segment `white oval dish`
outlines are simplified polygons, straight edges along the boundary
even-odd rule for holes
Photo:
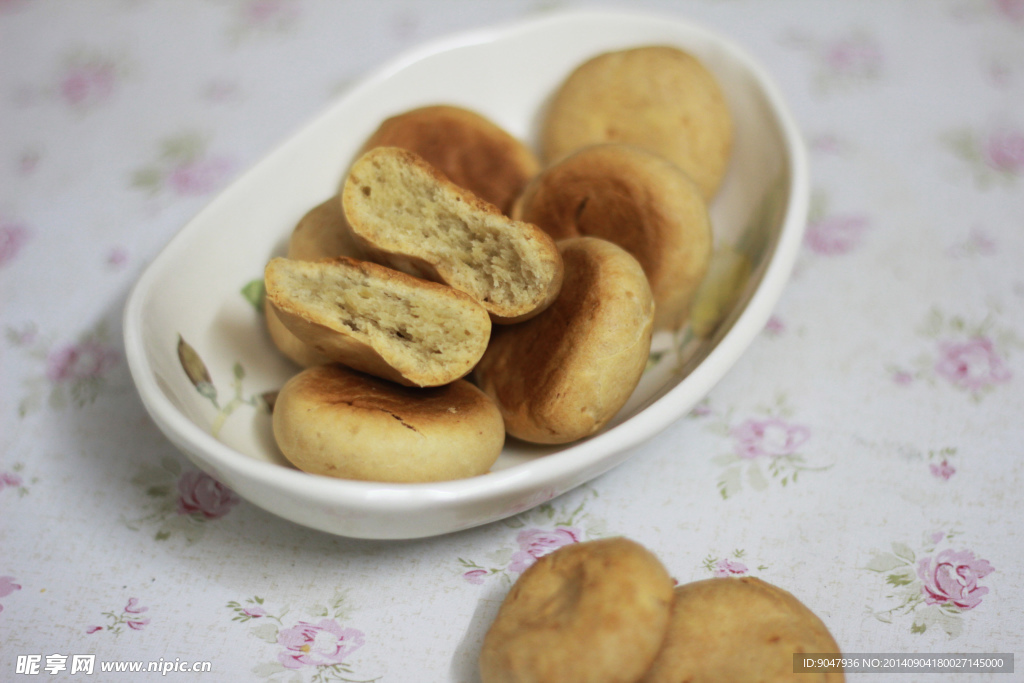
[[[296,523],[343,536],[380,539],[429,537],[475,526],[520,513],[602,474],[628,458],[636,446],[690,411],[729,369],[765,324],[788,278],[802,239],[808,204],[808,169],[802,139],[776,87],[761,67],[732,42],[691,23],[663,16],[607,11],[570,11],[505,26],[461,34],[420,47],[378,69],[226,190],[182,229],[139,278],[123,316],[127,359],[140,396],[157,425],[192,462],[254,504]],[[470,479],[432,484],[388,484],[340,480],[306,474],[291,467],[276,449],[261,394],[278,389],[296,370],[271,344],[258,310],[243,294],[247,284],[259,281],[268,258],[281,253],[291,228],[307,210],[333,194],[358,147],[385,117],[423,104],[450,103],[476,110],[531,144],[546,99],[575,66],[603,51],[650,44],[675,45],[699,57],[719,79],[734,114],[736,138],[729,174],[711,209],[717,243],[747,265],[714,333],[705,339],[658,338],[651,365],[629,403],[605,430],[586,440],[556,449],[509,442],[491,473]]]

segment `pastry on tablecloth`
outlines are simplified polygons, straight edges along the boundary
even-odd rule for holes
[[[484,639],[479,661],[482,683],[517,683],[521,682],[630,683],[638,680],[650,665],[659,649],[668,624],[673,596],[673,581],[657,557],[638,543],[620,536],[564,546],[541,558],[521,575],[503,602]]]
[[[823,622],[791,593],[754,577],[714,578],[682,585],[676,588],[671,620],[664,643],[651,669],[641,683],[716,683],[723,681],[771,683],[785,681],[818,681],[824,683],[839,683],[845,679],[842,672],[795,673],[793,655],[801,653],[840,653],[839,648]]]

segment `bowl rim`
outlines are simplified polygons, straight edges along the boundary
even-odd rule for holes
[[[793,115],[773,78],[744,48],[718,33],[688,19],[653,12],[612,9],[564,9],[540,16],[503,22],[432,39],[399,54],[369,72],[237,178],[175,233],[144,270],[129,294],[122,319],[127,364],[143,404],[160,429],[195,462],[193,454],[202,451],[218,473],[226,471],[249,478],[264,487],[287,490],[313,502],[335,505],[346,500],[367,512],[399,512],[476,502],[498,495],[513,496],[548,486],[569,490],[558,485],[581,472],[599,469],[590,479],[620,463],[621,459],[610,458],[650,439],[682,417],[675,405],[701,399],[726,373],[766,323],[790,275],[802,241],[809,203],[809,173],[806,147]],[[272,162],[311,125],[328,118],[349,99],[387,79],[392,74],[427,57],[461,47],[513,37],[552,25],[582,21],[664,22],[703,38],[742,66],[751,75],[775,119],[788,166],[788,186],[779,235],[766,259],[766,266],[749,300],[730,326],[699,364],[678,384],[621,423],[581,442],[570,444],[551,454],[472,478],[432,483],[391,483],[334,479],[291,469],[237,451],[194,424],[170,401],[158,384],[145,350],[144,306],[163,262],[186,244],[199,216],[229,199],[231,187],[245,184],[247,178]],[[601,467],[602,460],[615,460]],[[686,397],[699,392],[695,400]]]

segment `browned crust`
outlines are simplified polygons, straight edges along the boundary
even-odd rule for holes
[[[823,622],[791,593],[753,577],[737,578],[716,578],[693,582],[676,588],[671,620],[662,648],[642,683],[676,683],[681,680],[697,683],[709,683],[726,680],[759,680],[768,683],[784,681],[817,681],[823,683],[839,683],[845,679],[842,673],[793,673],[793,655],[801,653],[839,653],[839,648]]]
[[[583,148],[546,169],[532,180],[514,206],[513,218],[540,226],[557,240],[578,236],[594,236],[613,242],[622,247],[639,261],[650,283],[657,307],[655,329],[679,329],[687,320],[693,296],[707,272],[713,245],[712,229],[706,204],[698,189],[678,167],[657,155],[635,146],[622,144],[600,144]]]
[[[335,364],[312,367],[291,378],[279,392],[273,418],[274,437],[286,458],[302,471],[333,477],[374,481],[413,482],[441,481],[485,474],[500,454],[505,434],[497,408],[479,389],[463,379],[435,388],[406,387]]]
[[[635,389],[649,356],[654,310],[649,285],[637,261],[615,244],[593,237],[570,238],[559,243],[567,273],[558,299],[541,315],[514,326],[495,327],[489,347],[475,370],[476,383],[500,405],[509,435],[536,443],[569,443],[597,432],[615,416]]]
[[[672,580],[659,560],[643,546],[626,538],[617,537],[564,546],[543,557],[522,574],[505,599],[484,640],[480,658],[482,683],[511,683],[517,681],[563,681],[613,683],[630,683],[637,680],[649,666],[658,650],[667,627],[673,595]]]
[[[376,147],[386,146],[399,147],[414,152],[438,169],[453,182],[506,212],[527,182],[540,168],[539,160],[526,145],[489,119],[475,112],[453,105],[431,105],[407,111],[386,119],[363,145],[360,154]]]
[[[542,155],[547,165],[588,144],[611,142],[635,144],[666,157],[693,178],[708,201],[715,196],[727,169],[733,142],[732,117],[723,93],[713,74],[694,56],[673,46],[651,45],[600,54],[579,65],[558,88],[545,114],[541,132]]]

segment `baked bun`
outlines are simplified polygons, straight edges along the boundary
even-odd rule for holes
[[[360,253],[343,214],[340,197],[334,195],[307,212],[294,227],[289,237],[286,255],[292,259],[313,261],[340,256],[360,257]],[[299,339],[281,322],[269,301],[264,299],[265,322],[272,341],[281,353],[297,364],[304,367],[330,362],[328,358]]]
[[[637,260],[612,242],[590,237],[576,237],[559,242],[566,275],[558,299],[543,314],[518,325],[495,327],[490,345],[474,372],[478,385],[499,404],[509,435],[531,442],[553,444],[570,442],[593,434],[609,422],[628,400],[643,373],[650,352],[654,305],[648,282]]]
[[[269,335],[276,348],[286,357],[303,368],[330,362],[330,358],[317,350],[300,339],[285,326],[268,298],[264,298],[263,306],[264,318]]]
[[[686,321],[694,294],[707,272],[713,245],[711,222],[703,196],[687,175],[662,157],[636,146],[612,143],[585,147],[544,170],[529,183],[516,203],[512,214],[515,219],[538,225],[557,240],[577,236],[595,236],[614,242],[625,249],[639,261],[650,282],[656,306],[655,329],[678,329]]]
[[[684,680],[693,683],[716,683],[722,681],[760,681],[766,683],[786,681],[814,681],[836,683],[845,680],[842,673],[793,673],[793,655],[800,653],[840,653],[839,648],[823,622],[790,593],[753,577],[715,578],[682,585],[676,588],[671,620],[662,648],[651,668],[643,679],[643,683],[677,683]]]
[[[659,649],[668,624],[673,593],[673,581],[659,560],[650,551],[630,540],[618,537],[564,546],[541,558],[521,575],[505,599],[484,639],[479,662],[482,683],[561,682],[631,683],[638,680],[649,667]]]
[[[360,154],[376,147],[389,146],[402,148],[416,153],[456,184],[505,212],[509,211],[512,202],[529,179],[539,171],[540,165],[536,156],[526,145],[490,120],[473,111],[451,105],[433,105],[414,109],[386,119],[364,144]]]
[[[341,257],[314,262],[272,258],[265,270],[266,296],[283,323],[300,339],[328,358],[364,372],[410,386],[436,386],[451,382],[469,373],[485,350],[490,334],[491,323],[486,311],[471,297],[449,287],[410,276],[373,263]]]
[[[393,147],[378,147],[367,152],[353,164],[342,190],[343,207],[356,239],[374,260],[407,273],[447,284],[472,296],[486,308],[496,323],[523,321],[545,309],[557,295],[562,277],[562,263],[553,240],[542,230],[531,224],[513,221],[493,206],[451,182],[415,153]]]
[[[334,195],[308,211],[296,225],[289,237],[287,252],[287,258],[312,261],[341,256],[360,258],[364,257],[344,216],[340,195]]]
[[[306,472],[340,478],[388,482],[433,482],[469,477],[486,473],[500,454],[505,436],[499,412],[492,402],[473,385],[462,379],[441,387],[423,389],[402,386],[334,364],[309,368],[292,377],[279,392],[273,414],[273,434],[283,454],[296,467]]]
[[[600,54],[577,67],[557,90],[542,122],[542,155],[548,164],[577,149],[594,143],[619,142],[635,144],[666,157],[692,177],[708,201],[714,196],[725,174],[731,152],[733,133],[730,110],[716,79],[698,59],[686,52],[670,46],[647,46]]]

